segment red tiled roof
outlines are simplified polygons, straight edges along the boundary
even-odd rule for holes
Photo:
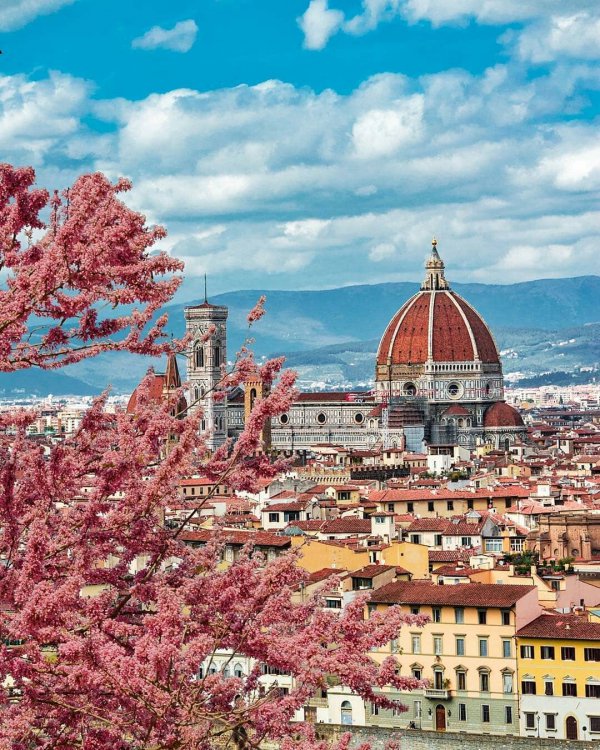
[[[288,528],[291,527],[297,528],[303,531],[316,531],[322,528],[326,521],[314,519],[311,519],[303,521],[299,520],[295,521],[291,521],[288,525]]]
[[[472,550],[457,549],[453,550],[429,550],[428,553],[429,562],[444,562],[449,563],[459,561],[468,561],[470,557],[477,553],[475,549]]]
[[[352,577],[368,578],[372,578],[382,573],[387,571],[394,570],[397,566],[381,565],[376,564],[372,564],[364,567],[358,570],[350,572]]]
[[[371,522],[369,519],[351,518],[339,518],[326,522],[323,528],[323,533],[327,534],[346,533],[358,534],[371,533]]]
[[[341,574],[346,575],[347,571],[345,569],[335,568],[324,568],[319,570],[318,570],[311,573],[308,578],[309,583],[316,583],[327,579],[332,576]]]
[[[498,427],[523,427],[524,423],[518,411],[504,402],[497,402],[487,409],[484,416],[484,426],[489,428]]]
[[[378,350],[377,365],[398,364],[423,364],[430,358],[434,361],[473,361],[477,358],[486,363],[499,363],[499,356],[491,334],[485,323],[468,303],[452,291],[436,291],[434,296],[430,291],[421,291],[406,302],[392,318],[382,338]],[[434,308],[429,311],[433,300]]]
[[[545,638],[565,640],[571,639],[578,640],[589,640],[600,641],[600,623],[589,622],[585,616],[558,614],[554,615],[544,614],[517,631],[517,636],[531,638]]]
[[[306,506],[305,503],[293,502],[287,503],[276,503],[267,505],[263,508],[262,513],[274,512],[295,511],[299,512],[304,511]]]
[[[459,606],[510,607],[530,592],[537,589],[533,586],[472,583],[454,586],[441,586],[429,582],[413,581],[411,582],[392,582],[374,591],[371,596],[371,602],[376,603],[401,604],[425,604]]]
[[[179,537],[185,542],[207,542],[214,539],[226,543],[242,546],[249,543],[261,547],[287,547],[291,545],[291,537],[281,536],[270,532],[262,531],[220,530],[205,530],[194,532],[183,532]]]

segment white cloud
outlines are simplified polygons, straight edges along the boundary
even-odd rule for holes
[[[352,127],[352,138],[356,154],[361,159],[392,155],[402,146],[418,139],[422,131],[423,97],[419,95],[415,95],[400,103],[399,107],[392,109],[378,109],[370,110],[359,117]]]
[[[344,19],[344,13],[338,10],[329,9],[328,4],[328,0],[311,0],[305,12],[298,20],[299,25],[305,35],[304,46],[308,49],[315,50],[319,50],[325,47],[329,39],[333,35],[339,30]]]
[[[388,260],[394,256],[396,252],[396,248],[394,244],[390,243],[379,243],[369,250],[369,259],[374,262],[380,262]]]
[[[590,13],[584,12],[567,16],[563,15],[551,16],[527,27],[517,36],[516,46],[520,57],[534,63],[542,63],[565,57],[570,58],[595,60],[600,59],[600,12],[599,8],[595,16]]]
[[[600,271],[600,258],[595,250],[600,233],[600,153],[594,124],[578,118],[573,98],[581,80],[592,81],[600,74],[593,67],[581,64],[527,81],[516,66],[496,66],[477,76],[455,70],[411,81],[400,75],[377,75],[346,95],[302,89],[278,81],[207,92],[184,89],[151,95],[140,101],[120,100],[93,102],[86,82],[59,74],[33,82],[22,76],[0,76],[0,147],[5,159],[36,166],[39,185],[66,186],[77,173],[99,168],[114,178],[124,173],[135,185],[127,201],[170,231],[164,247],[187,260],[189,277],[208,269],[220,288],[272,284],[276,286],[335,286],[344,283],[417,278],[432,235],[437,234],[453,280],[512,281],[526,278]],[[90,129],[94,116],[108,121],[98,134]],[[568,122],[559,119],[567,107],[573,112]]]
[[[71,4],[77,0],[2,0],[0,7],[0,31],[6,32],[15,30],[24,26],[32,21],[38,16],[52,13],[67,5]]]
[[[193,19],[183,21],[179,21],[172,29],[165,29],[159,26],[155,26],[139,37],[132,41],[132,47],[136,49],[152,50],[157,49],[165,49],[177,52],[186,53],[191,49],[195,42],[198,30],[198,26]]]

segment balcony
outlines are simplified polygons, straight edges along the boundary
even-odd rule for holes
[[[448,700],[451,698],[450,693],[451,691],[448,689],[424,688],[424,696],[427,698],[441,700]]]

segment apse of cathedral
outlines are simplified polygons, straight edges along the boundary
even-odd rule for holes
[[[397,310],[383,333],[376,356],[374,389],[369,392],[341,392],[301,393],[289,411],[272,420],[271,428],[265,430],[265,449],[291,453],[309,450],[316,445],[331,444],[353,448],[421,451],[427,446],[442,448],[458,445],[468,448],[490,443],[494,448],[507,449],[525,435],[526,429],[518,412],[504,401],[503,372],[498,350],[492,334],[483,319],[469,303],[452,290],[445,276],[445,267],[433,240],[431,253],[425,264],[425,278],[419,290]],[[226,362],[227,307],[210,304],[206,298],[203,303],[185,308],[186,331],[191,339],[186,356],[189,406],[203,410],[203,428],[210,432],[209,446],[213,449],[242,430],[250,401],[247,394],[256,394],[257,384],[252,381],[223,400],[213,401],[213,389],[221,377],[221,365]]]

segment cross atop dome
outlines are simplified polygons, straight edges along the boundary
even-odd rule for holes
[[[426,274],[425,278],[421,286],[421,290],[426,291],[445,290],[449,290],[449,285],[445,277],[444,272],[445,266],[438,253],[437,248],[437,240],[434,236],[432,240],[432,249],[431,254],[425,264]]]

